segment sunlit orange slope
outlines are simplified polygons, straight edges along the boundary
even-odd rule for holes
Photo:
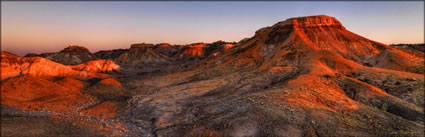
[[[286,93],[286,101],[290,103],[316,109],[318,108],[333,111],[349,111],[358,109],[368,105],[373,106],[369,101],[374,100],[389,101],[406,110],[416,112],[401,116],[424,120],[420,116],[423,112],[423,94],[419,94],[419,88],[403,93],[401,89],[391,90],[389,84],[381,84],[382,81],[399,81],[400,85],[410,85],[423,82],[424,59],[418,56],[407,53],[387,45],[370,40],[346,30],[338,20],[332,17],[322,15],[315,16],[291,18],[269,27],[262,28],[256,32],[255,36],[245,41],[240,42],[238,46],[226,52],[224,56],[210,60],[208,64],[195,71],[202,73],[205,69],[209,72],[218,72],[228,75],[233,72],[244,70],[246,72],[237,75],[249,75],[253,73],[264,73],[263,79],[273,78],[271,84],[284,84],[281,90]],[[417,80],[409,83],[408,79]],[[413,98],[408,103],[407,98]]]
[[[81,88],[79,87],[74,87],[82,84],[80,81],[76,82],[63,83],[61,82],[57,83],[37,77],[29,75],[24,75],[26,76],[15,77],[8,80],[2,83],[1,94],[1,104],[14,107],[29,111],[49,111],[56,112],[69,113],[74,110],[83,105],[89,103],[90,98],[82,95],[80,92]]]
[[[117,71],[120,67],[110,60],[95,60],[83,64],[71,66],[59,64],[44,58],[38,57],[22,57],[3,51],[1,53],[1,103],[4,105],[32,111],[36,110],[41,111],[63,112],[69,113],[86,104],[92,103],[96,99],[88,95],[83,95],[83,90],[87,85],[83,81],[93,78],[107,78],[109,75],[103,72]]]
[[[86,79],[94,77],[103,77],[107,76],[98,72],[108,72],[117,70],[121,67],[109,60],[98,60],[87,62],[88,63],[73,66],[69,66],[56,63],[47,59],[39,57],[20,57],[4,51],[1,51],[1,80],[11,77],[22,75],[26,75],[26,74],[38,77],[71,77],[79,79]]]
[[[241,59],[245,62],[261,61],[265,64],[272,58],[278,59],[283,54],[295,51],[299,53],[321,51],[330,51],[356,63],[361,65],[389,69],[409,72],[423,74],[423,64],[424,62],[423,55],[415,55],[407,53],[387,45],[364,38],[345,29],[339,21],[333,17],[321,15],[317,16],[291,18],[278,23],[272,26],[263,28],[257,31],[254,37],[246,41],[242,42],[238,48],[234,48],[228,55],[232,54],[232,56],[226,58],[226,60],[237,60]]]

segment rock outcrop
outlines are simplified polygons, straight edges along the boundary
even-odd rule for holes
[[[135,44],[131,45],[131,47],[128,51],[128,52],[122,54],[116,59],[118,62],[122,62],[131,64],[148,63],[160,63],[167,62],[169,59],[170,61],[169,57],[166,56],[161,54],[154,50],[155,49],[155,45],[153,44],[148,44],[143,43],[139,44]]]
[[[188,46],[184,49],[184,54],[189,55],[195,56],[199,56],[203,55],[204,48],[206,44],[204,43],[194,43],[196,44],[192,44]]]
[[[116,49],[114,50],[102,50],[95,53],[94,54],[97,58],[102,59],[113,59],[118,57],[122,54],[128,52],[129,49]]]
[[[111,60],[100,59],[98,60],[90,61],[83,64],[78,65],[70,66],[73,70],[82,71],[80,72],[94,73],[111,72],[118,71],[120,68],[120,66],[116,64]]]
[[[38,54],[31,53],[25,56],[26,57],[34,57],[36,56],[46,58],[55,62],[66,65],[74,65],[81,64],[86,62],[91,61],[96,59],[96,56],[91,53],[87,48],[80,46],[72,45],[70,46],[69,46],[57,53],[43,53],[38,55]]]
[[[121,68],[112,61],[110,60],[97,60],[74,66],[69,66],[60,64],[41,57],[22,57],[3,51],[1,53],[1,80],[11,77],[25,75],[29,75],[37,77],[71,77],[79,79],[87,79],[93,77],[102,77],[106,76],[100,72],[106,72],[115,71]]]
[[[142,73],[158,71],[180,71],[187,70],[189,65],[195,64],[200,62],[208,58],[214,57],[223,53],[229,50],[235,46],[234,43],[231,43],[222,41],[218,41],[213,43],[197,43],[186,45],[171,45],[167,43],[153,44],[142,43],[136,44],[131,45],[130,49],[124,49],[105,51],[100,51],[94,54],[99,58],[106,59],[110,59],[122,66],[129,69],[129,71],[134,71],[141,70],[137,73]]]

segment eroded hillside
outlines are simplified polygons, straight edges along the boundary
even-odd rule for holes
[[[187,45],[153,44],[134,44],[128,49],[101,51],[94,54],[98,58],[102,59],[71,66],[61,64],[39,57],[21,57],[2,51],[2,97],[3,117],[7,116],[13,120],[14,115],[42,115],[53,120],[72,124],[80,134],[84,133],[90,136],[191,136],[195,137],[218,136],[307,136],[311,137],[328,136],[424,136],[423,128],[424,116],[424,53],[391,46],[370,40],[348,31],[335,17],[321,15],[317,16],[291,18],[273,25],[258,30],[253,37],[234,43],[220,41],[212,43],[196,43]],[[45,65],[53,69],[38,69]],[[70,125],[60,125],[64,128]],[[12,125],[1,125],[8,127]],[[69,136],[73,134],[62,134]]]

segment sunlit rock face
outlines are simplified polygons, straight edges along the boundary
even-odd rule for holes
[[[185,54],[195,56],[201,56],[203,52],[204,48],[204,46],[207,44],[203,43],[195,43],[197,44],[192,44],[186,47],[184,53]]]
[[[420,55],[418,56],[406,54],[400,50],[384,44],[370,40],[346,30],[344,26],[337,19],[333,17],[322,15],[314,16],[291,18],[276,24],[270,27],[263,28],[256,32],[257,35],[261,37],[267,37],[264,42],[267,46],[263,47],[262,51],[258,51],[263,54],[266,51],[271,51],[276,46],[295,40],[305,43],[306,49],[323,50],[332,51],[344,57],[359,63],[382,68],[419,73],[420,71],[419,65],[423,64],[424,60]],[[391,60],[385,58],[391,58]],[[410,63],[406,63],[407,60]]]
[[[21,70],[20,67],[16,67],[17,64],[20,63],[18,59],[20,57],[14,54],[8,52],[2,51],[1,52],[1,72],[1,80],[8,78],[8,77],[20,75]]]
[[[282,26],[288,26],[301,28],[318,27],[333,27],[341,29],[345,29],[340,22],[334,17],[323,15],[316,15],[318,16],[314,16],[300,17],[290,18],[282,22],[277,23]]]
[[[71,67],[73,70],[82,71],[90,73],[110,72],[116,71],[120,69],[120,66],[116,64],[111,60],[98,59],[100,60],[96,60],[90,61],[86,63],[78,65],[71,66]]]
[[[120,70],[120,66],[116,64],[110,60],[98,60],[87,62],[88,63],[73,66],[60,64],[41,57],[22,57],[18,56],[2,51],[1,62],[1,80],[11,77],[23,75],[30,75],[38,77],[72,77],[80,79],[86,79],[91,77],[102,76],[101,72],[108,72]]]
[[[113,79],[109,78],[109,72],[114,72],[119,71],[120,67],[112,61],[103,59],[90,61],[79,65],[63,65],[41,57],[21,57],[7,52],[1,51],[1,100],[2,108],[10,109],[28,112],[35,112],[35,115],[50,116],[63,116],[69,118],[78,118],[82,115],[92,115],[98,117],[114,117],[117,109],[114,102],[109,102],[105,107],[104,103],[97,106],[102,100],[100,97],[106,96],[110,100],[118,98],[122,98],[128,96],[127,92],[121,87],[121,83]],[[100,79],[100,85],[106,85],[108,86],[95,86],[93,87],[89,84],[94,81]],[[100,91],[103,95],[92,96],[89,92]],[[109,93],[105,96],[103,93]],[[94,109],[90,107],[95,106]]]
[[[223,48],[224,51],[228,51],[229,50],[235,46],[234,44],[225,44]]]
[[[365,56],[378,54],[381,51],[379,50],[388,46],[382,44],[371,41],[348,31],[342,25],[336,18],[322,15],[323,16],[314,16],[295,18],[291,18],[284,21],[276,24],[268,28],[269,34],[268,38],[265,42],[268,44],[278,44],[284,41],[291,36],[295,35],[307,43],[313,48],[317,49],[330,50],[336,51],[338,53],[346,56],[351,58],[358,59],[359,56]]]
[[[28,75],[45,77],[62,76],[66,76],[75,75],[79,72],[77,72],[73,70],[69,67],[61,64],[56,63],[47,59],[39,57],[27,57],[13,56],[2,51],[1,65],[2,75],[2,80],[7,78],[10,77],[28,74]]]

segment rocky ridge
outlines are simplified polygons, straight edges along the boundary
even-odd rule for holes
[[[46,100],[53,102],[58,98],[73,108],[78,107],[78,114],[90,115],[114,125],[112,129],[123,131],[105,134],[111,136],[236,136],[313,136],[423,136],[424,110],[424,81],[423,52],[411,52],[367,39],[349,31],[334,17],[321,15],[292,18],[258,30],[253,37],[242,40],[236,44],[219,41],[212,43],[196,43],[188,45],[152,44],[134,44],[128,49],[95,52],[96,57],[106,60],[99,62],[88,62],[84,65],[67,66],[55,63],[46,59],[21,57],[2,51],[2,78],[4,69],[9,71],[4,74],[18,76],[2,81],[2,94],[11,94],[2,99],[2,103],[20,107],[19,102],[9,103],[15,100],[33,100],[32,105],[36,106]],[[45,79],[38,75],[17,75],[26,66],[31,58],[56,68],[45,74],[58,75],[60,79]],[[64,69],[80,73],[86,71],[104,75],[85,79],[74,79],[64,75]],[[25,82],[36,87],[41,83],[47,83],[64,94],[51,95],[43,92],[48,88],[19,88]],[[49,97],[26,98],[23,93],[44,93]],[[81,104],[72,102],[77,98],[66,97],[68,93],[76,97],[86,97]]]
[[[36,56],[45,58],[61,64],[68,65],[76,65],[80,64],[97,59],[87,48],[80,46],[74,45],[72,45],[65,48],[59,52],[55,53],[44,53],[39,55],[37,54],[31,53],[25,56],[28,57],[34,57]]]

